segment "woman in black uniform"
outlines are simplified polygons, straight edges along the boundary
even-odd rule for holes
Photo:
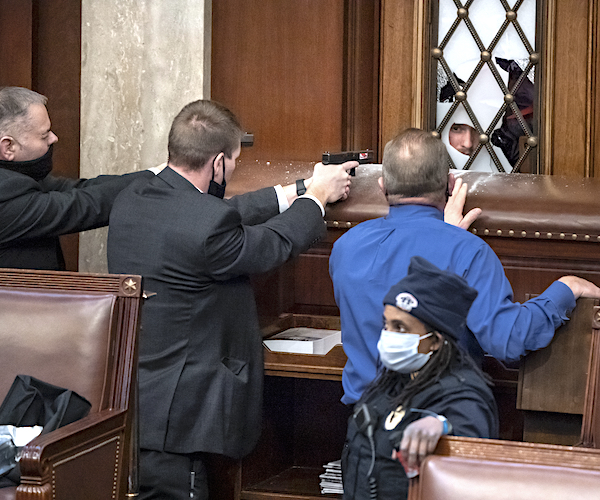
[[[384,300],[384,327],[378,345],[382,369],[378,377],[367,389],[355,406],[349,421],[347,436],[342,458],[342,467],[345,499],[406,499],[408,492],[408,478],[418,473],[418,465],[436,446],[440,436],[446,434],[476,437],[498,437],[498,412],[488,379],[456,343],[458,337],[464,330],[467,314],[477,292],[456,274],[441,270],[421,257],[413,257],[406,277],[390,289]]]

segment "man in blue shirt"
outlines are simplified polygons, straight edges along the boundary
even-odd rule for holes
[[[467,325],[460,343],[478,362],[485,352],[503,361],[517,360],[520,356],[548,345],[556,329],[568,320],[567,315],[575,306],[575,300],[581,296],[600,298],[600,289],[592,283],[576,276],[563,276],[540,295],[522,304],[514,303],[512,290],[498,257],[483,240],[463,229],[444,222],[444,211],[449,193],[454,191],[454,177],[448,170],[447,150],[442,142],[425,131],[410,128],[388,143],[384,149],[382,177],[378,180],[390,206],[388,216],[360,223],[335,242],[330,259],[330,273],[341,318],[342,340],[348,359],[343,372],[344,404],[353,404],[358,400],[366,386],[375,378],[378,364],[377,343],[382,326],[382,319],[377,307],[390,287],[406,275],[411,256],[421,256],[440,268],[460,275],[479,293],[468,315]]]

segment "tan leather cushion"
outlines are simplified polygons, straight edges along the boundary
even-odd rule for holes
[[[105,373],[111,362],[109,335],[112,323],[115,300],[114,295],[106,295],[35,292],[3,288],[0,292],[0,365],[2,369],[0,379],[0,401],[4,399],[16,374],[30,375],[39,379],[77,392],[92,403],[92,411],[97,411],[103,401]]]
[[[570,500],[600,498],[600,472],[570,468],[490,461],[481,461],[451,457],[430,456],[425,462],[421,470],[420,484],[422,500],[480,500],[484,499],[505,500]]]

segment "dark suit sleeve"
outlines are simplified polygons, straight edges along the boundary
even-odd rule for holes
[[[260,224],[265,222],[279,213],[279,207],[276,193],[274,188],[269,187],[255,191],[235,196],[228,200],[231,205],[235,207],[242,217],[242,224],[247,225],[251,225]]]
[[[151,178],[148,174],[148,170],[140,172],[125,174],[121,176],[113,175],[101,175],[94,178],[86,179],[74,179],[49,175],[39,183],[42,191],[47,192],[54,191],[67,192],[75,188],[79,189],[88,187],[101,185],[105,183],[115,183],[117,179],[129,179],[132,177],[136,178],[142,175]]]
[[[237,275],[246,275],[265,272],[279,266],[290,258],[299,254],[320,238],[325,233],[325,226],[319,206],[310,199],[302,198],[295,201],[288,210],[269,219],[262,224],[243,225],[238,210],[228,210],[219,221],[215,221],[214,229],[204,245],[204,254],[210,274],[217,279],[227,279]]]
[[[23,239],[56,236],[100,227],[107,224],[113,201],[120,191],[137,179],[152,178],[152,172],[146,171],[118,176],[106,176],[81,182],[57,178],[47,179],[45,183],[39,183],[25,176],[4,170],[0,175],[0,243]]]

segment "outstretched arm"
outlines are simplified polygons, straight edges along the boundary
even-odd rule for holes
[[[324,165],[321,163],[317,163],[314,168],[311,185],[307,187],[307,193],[316,198],[325,206],[328,203],[332,203],[339,200],[344,200],[348,197],[351,181],[351,177],[348,171],[358,166],[358,162],[354,161],[350,161],[339,165]]]
[[[321,202],[323,206],[334,201],[346,199],[348,196],[351,180],[348,170],[357,166],[357,162],[353,161],[338,165],[329,165],[325,166],[321,163],[316,164],[312,176],[304,180],[305,187],[307,188],[307,194],[313,195]],[[293,203],[297,197],[296,190],[296,184],[282,186],[289,205]]]

